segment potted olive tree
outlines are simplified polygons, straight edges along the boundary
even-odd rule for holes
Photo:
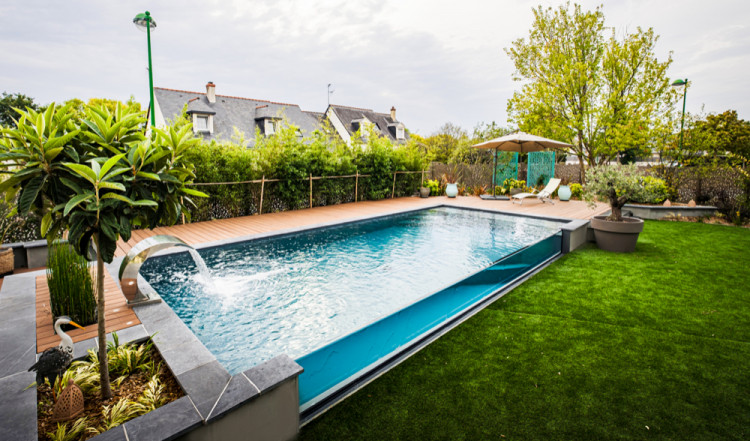
[[[618,252],[633,252],[639,235],[643,228],[643,220],[622,215],[622,208],[629,200],[643,197],[645,189],[642,183],[643,175],[635,164],[624,165],[614,164],[589,169],[586,174],[586,184],[583,197],[593,207],[596,200],[608,201],[611,207],[611,214],[607,216],[594,216],[591,221],[591,227],[594,231],[597,244],[601,249]]]

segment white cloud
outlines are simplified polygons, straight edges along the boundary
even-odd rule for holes
[[[426,135],[448,121],[470,128],[481,121],[505,123],[505,106],[517,85],[511,81],[513,66],[502,49],[528,34],[536,1],[373,1],[320,1],[285,0],[148,2],[117,3],[94,1],[53,2],[6,0],[0,7],[0,42],[3,46],[2,90],[34,96],[38,102],[100,96],[124,99],[133,94],[144,103],[148,100],[145,35],[136,31],[131,21],[135,14],[149,8],[159,26],[153,34],[154,77],[157,86],[201,91],[208,80],[216,82],[218,93],[297,103],[307,110],[324,110],[327,83],[335,83],[332,102],[386,111],[395,104],[399,117],[413,130]],[[688,110],[697,111],[704,102],[708,111],[738,110],[741,118],[750,119],[750,92],[743,81],[749,67],[750,31],[747,21],[749,6],[739,1],[725,1],[720,6],[706,1],[605,1],[604,11],[608,24],[619,30],[652,27],[661,37],[656,50],[662,59],[673,50],[672,76],[690,78],[693,84],[688,94]],[[585,1],[584,8],[595,8],[601,1]],[[542,1],[543,6],[557,6],[562,2]]]

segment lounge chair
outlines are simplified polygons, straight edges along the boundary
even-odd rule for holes
[[[561,182],[561,179],[555,178],[550,180],[544,189],[540,191],[535,190],[530,193],[521,193],[510,196],[514,204],[517,199],[521,205],[523,200],[527,198],[534,197],[540,200],[544,203],[546,199],[554,205],[554,203],[550,197],[553,192],[557,189]]]

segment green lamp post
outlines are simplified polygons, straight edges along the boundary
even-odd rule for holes
[[[150,105],[149,109],[151,126],[154,127],[155,123],[154,95],[153,88],[152,59],[151,55],[150,32],[152,28],[156,28],[156,23],[151,16],[149,10],[144,13],[139,13],[133,20],[133,22],[137,28],[147,33],[148,53],[149,88],[150,90]]]
[[[680,138],[679,145],[679,149],[682,150],[683,142],[683,134],[685,114],[686,95],[688,80],[687,78],[684,80],[678,79],[672,83],[672,87],[683,87],[683,105],[681,125]]]

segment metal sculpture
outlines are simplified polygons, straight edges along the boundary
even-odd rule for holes
[[[185,247],[189,249],[193,249],[193,247],[176,237],[169,235],[155,235],[142,240],[135,245],[127,254],[121,264],[119,271],[119,277],[121,288],[129,304],[141,304],[158,301],[158,295],[150,290],[139,288],[139,273],[141,266],[149,257],[155,253],[171,247]]]
[[[61,377],[70,365],[73,357],[73,343],[72,338],[62,331],[61,326],[65,324],[70,324],[83,330],[82,326],[74,322],[68,316],[61,316],[56,321],[54,327],[57,334],[61,337],[61,342],[59,346],[48,349],[42,353],[37,362],[28,369],[29,372],[36,371],[36,381],[37,385],[43,384],[44,380],[49,380],[51,387],[54,387],[56,378]]]

